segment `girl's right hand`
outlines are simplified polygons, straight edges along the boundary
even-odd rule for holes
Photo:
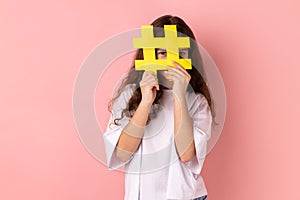
[[[157,76],[154,72],[145,71],[143,74],[142,80],[139,82],[141,88],[142,98],[141,103],[143,103],[146,105],[151,106],[156,97],[156,90],[159,90],[159,86]]]

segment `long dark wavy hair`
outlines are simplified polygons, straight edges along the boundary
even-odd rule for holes
[[[188,54],[192,61],[192,69],[186,71],[192,76],[187,89],[190,92],[200,93],[204,95],[210,107],[214,124],[215,122],[215,114],[212,97],[211,97],[205,78],[206,77],[204,71],[201,57],[195,37],[192,31],[188,25],[180,18],[176,16],[168,15],[164,15],[153,21],[151,24],[154,28],[154,37],[162,37],[165,35],[159,31],[155,32],[155,27],[163,28],[165,24],[166,25],[176,25],[177,29],[177,32],[189,37],[193,39],[190,42],[190,46]],[[125,87],[130,84],[136,84],[133,94],[127,103],[127,107],[122,111],[120,118],[114,119],[114,124],[118,126],[118,121],[122,119],[125,115],[131,118],[136,110],[142,98],[142,95],[139,83],[141,81],[144,71],[142,70],[135,70],[135,66],[133,61],[133,65],[130,69],[127,75],[122,81],[119,87],[114,96],[109,102],[108,109],[111,113],[113,103],[120,95]],[[151,118],[155,118],[157,113],[160,109],[160,107],[154,105],[160,105],[159,100],[163,95],[163,90],[161,89],[156,92],[156,97],[152,105],[151,112],[148,117],[147,124],[151,121]],[[134,60],[143,60],[143,50],[139,48],[136,52]],[[160,89],[165,87],[159,84]]]

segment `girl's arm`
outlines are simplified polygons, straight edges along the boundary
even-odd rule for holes
[[[174,137],[176,149],[181,161],[183,162],[187,162],[193,159],[196,154],[195,144],[194,141],[193,124],[191,118],[189,114],[185,95],[174,95]]]
[[[139,84],[141,88],[142,98],[140,103],[130,121],[124,128],[121,134],[117,144],[117,149],[116,153],[117,157],[123,161],[129,160],[131,156],[137,149],[140,144],[142,138],[144,133],[144,128],[146,124],[148,117],[149,112],[151,108],[153,102],[156,97],[156,89],[159,90],[157,75],[153,72],[149,72],[147,71],[143,73],[143,76]]]
[[[173,81],[173,86],[172,91],[173,89],[174,105],[174,137],[176,149],[181,161],[183,162],[187,162],[192,160],[196,154],[193,129],[193,124],[190,116],[188,110],[186,99],[186,93],[187,87],[191,79],[191,77],[185,69],[181,65],[176,62],[172,62],[176,66],[175,68],[167,66],[168,71],[164,72],[168,74],[168,78]]]
[[[149,111],[151,107],[151,104],[145,103],[141,101],[129,123],[126,125],[121,133],[119,140],[118,139],[116,154],[119,159],[125,162],[126,162],[137,149],[140,144],[142,138],[144,133],[144,128],[146,124],[148,116]]]

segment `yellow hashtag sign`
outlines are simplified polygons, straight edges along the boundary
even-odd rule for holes
[[[144,60],[135,60],[135,69],[140,70],[151,71],[157,73],[157,70],[167,70],[166,66],[173,66],[172,60],[177,62],[186,69],[192,69],[191,59],[179,59],[179,48],[186,48],[190,47],[190,42],[189,37],[177,37],[177,32],[176,25],[164,25],[165,37],[154,37],[153,29],[153,25],[145,25],[141,27],[141,33],[142,37],[133,39],[134,48],[143,48]],[[156,59],[155,48],[165,48],[167,53],[167,59]]]

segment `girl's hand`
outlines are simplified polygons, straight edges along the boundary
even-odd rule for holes
[[[187,87],[191,78],[190,74],[179,64],[177,62],[173,61],[173,63],[176,67],[176,68],[168,66],[167,65],[167,69],[170,71],[166,71],[164,72],[168,75],[167,78],[172,81],[173,81],[173,88],[172,90],[174,95],[175,95],[180,98],[186,97],[185,96],[187,88]]]
[[[157,76],[154,72],[145,71],[143,74],[142,80],[139,82],[141,88],[142,98],[141,103],[145,104],[143,105],[151,106],[156,96],[156,90],[159,90],[159,86]]]

